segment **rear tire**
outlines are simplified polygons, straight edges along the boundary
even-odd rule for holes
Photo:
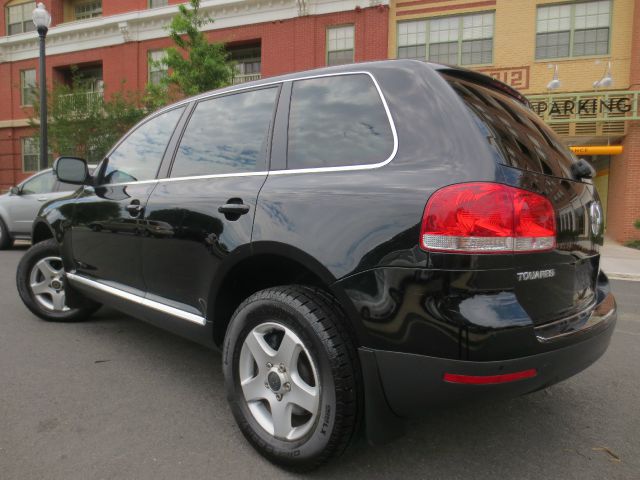
[[[13,245],[14,241],[9,231],[1,217],[0,219],[0,250],[5,250],[11,248]]]
[[[234,416],[243,434],[258,452],[277,465],[296,471],[308,471],[342,453],[354,438],[358,426],[362,400],[360,370],[355,348],[345,327],[346,319],[331,296],[320,290],[302,286],[285,286],[266,289],[252,295],[238,307],[229,325],[224,341],[223,366],[227,395]]]
[[[47,321],[72,322],[84,320],[100,308],[100,304],[87,300],[86,305],[80,308],[70,308],[66,305],[65,296],[64,271],[58,245],[55,239],[50,239],[34,245],[25,253],[19,263],[16,276],[16,281],[19,294],[23,302],[32,313]]]

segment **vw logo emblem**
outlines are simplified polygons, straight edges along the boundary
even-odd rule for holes
[[[600,234],[603,221],[603,215],[601,207],[599,202],[595,201],[590,205],[591,229],[592,233],[596,236]]]

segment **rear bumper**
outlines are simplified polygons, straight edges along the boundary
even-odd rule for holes
[[[603,355],[609,345],[617,317],[615,303],[610,293],[592,313],[590,323],[578,331],[564,333],[558,337],[557,348],[534,355],[513,359],[494,361],[469,361],[438,358],[422,355],[361,348],[360,355],[364,369],[371,369],[374,363],[385,399],[392,412],[399,416],[410,416],[418,413],[427,407],[471,400],[486,396],[518,396],[544,388],[570,377],[586,368]],[[452,383],[445,380],[445,373],[469,376],[493,376],[525,371],[535,369],[535,376],[506,383],[487,384],[481,385]],[[376,377],[365,374],[365,380]]]

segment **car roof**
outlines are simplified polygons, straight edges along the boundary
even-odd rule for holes
[[[179,101],[166,106],[153,113],[159,113],[180,105],[207,98],[211,96],[289,81],[310,77],[353,72],[366,72],[375,75],[376,70],[392,67],[414,70],[418,73],[426,68],[460,78],[466,79],[500,91],[509,95],[529,107],[528,99],[507,84],[481,73],[466,69],[462,67],[409,59],[391,59],[377,61],[354,63],[337,66],[324,67],[260,79],[205,92]]]

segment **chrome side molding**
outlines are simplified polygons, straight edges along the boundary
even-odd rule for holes
[[[73,273],[66,273],[66,278],[72,282],[83,285],[138,304],[199,325],[205,326],[206,322],[205,318],[165,304],[139,296],[125,291]]]

